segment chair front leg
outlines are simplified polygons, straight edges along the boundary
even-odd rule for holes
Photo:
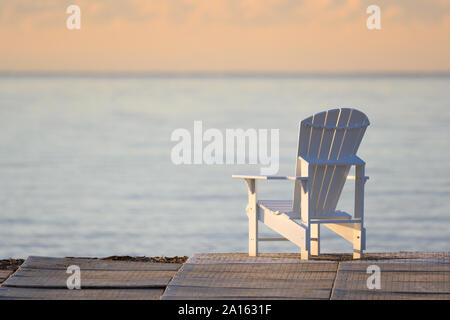
[[[249,256],[258,256],[258,219],[257,196],[257,184],[255,179],[245,179],[248,187],[248,204],[246,209],[249,220]]]
[[[311,224],[310,226],[311,232],[310,243],[311,255],[316,256],[318,256],[320,253],[320,224]]]
[[[308,239],[309,238],[308,235],[310,231],[309,227],[306,233],[307,233],[307,239],[305,239],[304,245],[305,246],[301,248],[301,260],[306,260],[304,261],[310,260],[311,257],[310,242]]]
[[[353,259],[361,259],[363,255],[363,251],[365,248],[365,230],[363,226],[364,222],[364,188],[366,180],[365,173],[365,164],[361,165],[357,165],[355,168],[355,203],[354,214],[355,218],[361,219],[361,223],[359,224],[359,228],[354,230],[353,241]]]
[[[361,224],[359,224],[359,228],[354,230],[353,233],[353,259],[360,259],[363,257],[363,253],[365,240],[365,234],[364,229]]]
[[[301,202],[300,206],[301,208],[301,218],[302,222],[306,227],[306,232],[304,241],[303,245],[301,249],[301,260],[309,260],[311,255],[311,239],[312,231],[310,221],[310,202],[311,180],[309,179],[307,180],[302,180],[301,185]],[[301,171],[303,176],[310,177],[312,172],[312,168],[306,161],[302,160],[300,166],[301,164]]]

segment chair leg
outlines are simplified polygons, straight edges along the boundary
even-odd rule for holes
[[[310,260],[310,251],[303,249],[301,251],[301,260]]]
[[[311,231],[310,226],[306,231],[305,238],[303,243],[303,247],[301,249],[301,260],[309,260],[311,256],[311,245],[310,247],[311,242],[310,237],[311,239]]]
[[[362,225],[361,224],[359,229],[354,230],[353,237],[353,259],[361,259],[363,256],[363,245],[364,241],[363,237],[365,236]]]
[[[258,254],[258,222],[256,218],[251,216],[249,218],[249,256],[257,256]]]
[[[310,241],[311,255],[314,256],[318,256],[320,253],[320,225],[318,224],[313,224],[310,226],[311,230],[311,236]]]

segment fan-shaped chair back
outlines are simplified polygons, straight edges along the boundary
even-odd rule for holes
[[[302,176],[301,167],[301,158],[311,160],[310,173],[310,216],[319,217],[334,212],[351,166],[347,164],[326,164],[327,161],[348,160],[355,156],[369,122],[365,114],[355,109],[341,108],[318,113],[303,120],[300,124],[297,159],[296,176]],[[300,185],[296,183],[294,190],[294,211],[300,212]]]

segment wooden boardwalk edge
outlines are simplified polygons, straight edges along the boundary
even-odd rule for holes
[[[257,257],[251,257],[243,253],[194,254],[185,264],[115,261],[95,259],[37,257],[31,256],[12,275],[10,270],[0,270],[0,295],[0,299],[80,299],[85,300],[98,299],[115,300],[113,299],[192,300],[200,299],[235,300],[254,299],[258,300],[275,299],[287,300],[292,299],[352,300],[363,299],[378,300],[415,299],[435,299],[450,300],[450,252],[420,253],[368,253],[369,258],[365,260],[341,260],[325,255],[318,259],[309,261],[300,261],[300,254],[263,254]],[[66,272],[70,265],[79,265],[81,273],[81,290],[68,290],[66,281],[72,275]],[[374,275],[367,270],[371,269],[379,267],[380,275],[380,288],[368,288],[368,278]]]

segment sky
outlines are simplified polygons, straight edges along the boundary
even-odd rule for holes
[[[158,0],[39,0],[0,0],[0,71],[38,72],[42,71],[67,72],[386,72],[450,72],[450,0]],[[381,30],[369,30],[366,26],[367,15],[366,10],[369,5],[378,5],[381,10]],[[81,30],[68,30],[66,8],[73,3],[81,8]]]

